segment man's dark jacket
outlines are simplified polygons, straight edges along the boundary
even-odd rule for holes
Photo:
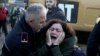
[[[43,48],[41,47],[44,42],[43,38],[38,38],[41,36],[37,34],[41,34],[40,33],[33,30],[32,29],[25,21],[25,17],[23,16],[20,21],[19,21],[8,35],[5,40],[5,43],[2,49],[2,56],[40,56],[36,54],[41,51],[36,51],[40,49],[38,48]],[[28,43],[22,43],[21,40],[22,37],[21,36],[23,32],[27,33],[28,35]],[[43,50],[44,51],[46,50],[42,49],[41,52]],[[43,47],[45,47],[44,45]]]
[[[48,10],[47,17],[47,21],[55,18],[58,19],[65,21],[66,21],[66,18],[64,13],[61,9],[57,7],[52,7],[54,8],[49,8]]]
[[[99,53],[99,56],[100,56],[100,22],[98,23],[94,26],[94,28],[91,33],[88,40],[87,49],[87,56],[97,56],[97,53]]]

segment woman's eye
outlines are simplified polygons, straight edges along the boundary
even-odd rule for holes
[[[57,30],[57,32],[62,32],[59,30]]]
[[[57,29],[56,30],[57,32],[61,32],[63,30]]]

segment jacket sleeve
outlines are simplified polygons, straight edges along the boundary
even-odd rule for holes
[[[46,45],[42,46],[42,47],[38,49],[36,55],[39,56],[47,56],[48,52],[48,47],[49,46]]]
[[[98,51],[99,53],[100,40],[100,22],[94,26],[94,28],[91,33],[88,40],[87,47],[87,56],[97,56]]]
[[[77,42],[76,37],[69,37],[71,38],[66,38],[59,46],[55,46],[51,48],[51,52],[53,56],[70,56],[71,52],[72,53],[74,45],[77,44],[74,42]]]

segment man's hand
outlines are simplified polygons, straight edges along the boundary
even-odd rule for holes
[[[50,33],[50,30],[48,30],[46,34],[46,44],[49,46],[53,45],[52,44]]]
[[[58,45],[62,42],[65,37],[65,33],[63,31],[55,41],[53,41],[53,45]]]

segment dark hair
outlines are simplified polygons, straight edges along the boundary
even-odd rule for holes
[[[47,30],[54,24],[56,23],[60,23],[62,27],[64,32],[65,32],[65,38],[73,36],[75,36],[75,32],[71,26],[68,25],[70,24],[68,24],[64,21],[57,19],[51,19],[53,20],[49,20],[44,28],[44,32],[46,32],[43,34],[46,34]]]

